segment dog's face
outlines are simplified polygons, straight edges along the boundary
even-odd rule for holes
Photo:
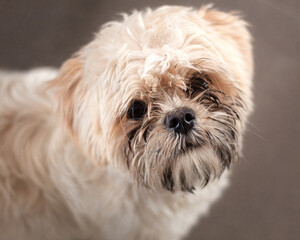
[[[251,108],[251,91],[252,63],[250,37],[242,20],[235,16],[203,8],[199,11],[181,7],[164,7],[153,11],[135,12],[130,16],[125,16],[123,22],[111,22],[103,27],[93,41],[79,52],[77,57],[65,62],[58,77],[53,83],[59,97],[59,111],[74,138],[86,154],[101,165],[111,164],[128,173],[139,184],[155,189],[166,189],[172,191],[193,191],[194,187],[206,185],[210,179],[220,176],[225,168],[238,157],[241,146],[241,138],[246,118]]]

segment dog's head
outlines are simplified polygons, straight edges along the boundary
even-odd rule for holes
[[[101,165],[110,164],[130,173],[131,177],[138,183],[153,189],[166,189],[172,191],[192,191],[194,187],[206,185],[210,179],[220,176],[225,168],[238,157],[241,146],[241,139],[247,115],[251,109],[251,94],[252,60],[250,38],[245,22],[235,15],[204,8],[199,11],[184,7],[162,7],[153,11],[149,9],[143,12],[135,12],[131,15],[125,15],[121,22],[110,22],[103,26],[93,41],[82,49],[75,57],[64,64],[57,79],[53,82],[59,98],[59,112],[73,137],[88,156]]]

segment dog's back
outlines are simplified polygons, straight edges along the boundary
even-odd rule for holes
[[[54,184],[49,177],[50,172],[49,163],[50,159],[47,155],[49,145],[55,134],[55,121],[53,117],[51,105],[51,98],[46,92],[44,88],[44,83],[57,75],[55,69],[37,69],[25,72],[17,72],[1,71],[0,74],[0,227],[1,239],[5,240],[16,239],[52,239],[58,233],[50,230],[58,230],[60,224],[66,228],[72,226],[73,222],[68,214],[59,214],[61,211],[66,212],[66,203],[63,202]],[[62,239],[68,236],[61,233]]]

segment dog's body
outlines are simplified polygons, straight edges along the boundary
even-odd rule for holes
[[[16,239],[110,239],[176,239],[183,235],[195,222],[199,214],[207,211],[209,206],[220,194],[222,190],[226,185],[226,176],[194,194],[164,192],[159,194],[138,187],[121,172],[111,167],[106,167],[102,169],[95,168],[95,164],[85,158],[57,122],[54,106],[56,97],[45,93],[45,82],[56,77],[57,71],[50,69],[37,69],[24,73],[0,73],[0,101],[1,105],[0,120],[1,183],[0,194],[1,198],[0,221],[1,239],[5,240]]]
[[[98,38],[79,53],[79,57],[68,61],[60,71],[44,68],[21,73],[0,72],[0,232],[2,240],[38,239],[178,239],[185,235],[199,217],[205,213],[227,185],[228,172],[226,168],[240,148],[240,140],[237,136],[242,134],[247,115],[251,108],[251,85],[252,69],[250,39],[243,22],[235,17],[204,9],[196,13],[190,9],[178,7],[165,7],[157,10],[125,17],[123,25],[128,27],[123,40],[113,35],[123,31],[122,24],[114,23],[102,29]],[[174,131],[181,136],[185,134],[174,130],[158,129],[161,125],[158,114],[154,120],[148,112],[152,126],[141,133],[141,139],[132,129],[146,117],[131,117],[133,109],[123,112],[131,101],[132,89],[139,93],[137,83],[130,85],[128,74],[144,81],[142,85],[151,85],[150,90],[135,97],[144,101],[162,101],[159,92],[167,87],[157,80],[157,73],[150,73],[146,68],[153,67],[166,78],[179,81],[178,73],[183,74],[196,68],[194,60],[198,57],[183,56],[183,61],[178,61],[181,55],[188,54],[183,50],[175,47],[165,30],[156,34],[157,39],[143,44],[138,30],[133,27],[138,21],[137,28],[151,28],[157,24],[148,18],[159,19],[166,15],[174,22],[180,14],[185,21],[200,21],[200,26],[206,34],[216,39],[208,46],[219,54],[218,64],[227,63],[220,67],[234,82],[228,88],[216,72],[212,78],[210,99],[201,99],[201,105],[214,100],[219,108],[225,102],[234,99],[229,105],[236,105],[236,109],[230,109],[224,104],[223,108],[206,113],[213,119],[219,117],[218,125],[211,129],[208,121],[206,132],[211,140],[194,140],[190,134],[185,137],[191,144],[202,143],[188,151],[188,144],[184,147],[178,164],[177,155],[168,156],[173,148],[167,145],[163,156],[163,147],[153,148],[165,144],[156,140],[152,133],[169,134]],[[193,101],[190,105],[195,115],[192,128],[196,131],[200,112]],[[151,53],[144,46],[164,52],[155,62],[151,62]],[[231,37],[238,29],[242,35],[233,46]],[[194,64],[188,71],[176,67],[189,61]],[[205,64],[201,71],[211,74],[213,63]],[[199,155],[192,165],[197,170],[192,170],[185,161]],[[212,141],[213,129],[225,128]],[[125,55],[118,55],[123,50],[115,40],[124,41]],[[112,109],[118,100],[123,103],[116,110]],[[187,106],[177,102],[168,108]],[[174,163],[170,168],[164,163],[165,159]],[[166,106],[161,106],[159,111],[163,111],[165,119]],[[167,101],[176,101],[178,93]],[[234,32],[224,32],[223,25]],[[100,82],[95,83],[91,81],[96,76]],[[215,81],[221,90],[214,90]],[[95,95],[89,90],[100,89]],[[127,80],[115,79],[125,75]],[[136,41],[135,46],[130,46],[132,39]],[[151,31],[144,36],[152,38]],[[217,41],[225,47],[214,45]],[[122,88],[123,80],[128,88]],[[97,59],[98,50],[102,58]],[[229,115],[222,121],[224,113]],[[181,177],[175,177],[178,170]],[[140,51],[133,50],[137,45]],[[170,128],[169,122],[163,124]],[[215,19],[225,21],[217,23]],[[110,43],[109,38],[116,38]],[[165,140],[172,140],[168,135]],[[124,69],[122,62],[127,64]],[[239,64],[233,69],[233,64]],[[234,88],[240,89],[235,93]]]

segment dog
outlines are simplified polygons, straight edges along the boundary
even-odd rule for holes
[[[220,196],[228,184],[231,163],[237,161],[241,152],[242,138],[249,114],[252,110],[252,84],[253,66],[251,40],[247,24],[238,14],[221,12],[210,7],[194,8],[178,6],[163,6],[153,10],[133,11],[131,15],[124,14],[121,21],[114,21],[103,25],[92,41],[64,63],[60,69],[40,68],[22,72],[0,71],[0,232],[2,240],[42,239],[182,239],[201,216],[205,215],[211,206]]]

